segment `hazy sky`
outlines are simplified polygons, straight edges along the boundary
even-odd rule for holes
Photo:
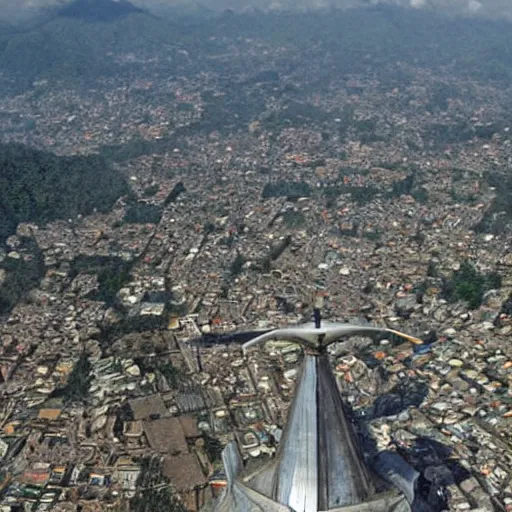
[[[366,3],[375,4],[382,2],[404,5],[420,9],[435,9],[461,13],[495,17],[512,17],[512,0],[298,0],[240,0],[244,5],[251,4],[256,6],[277,8],[284,6],[300,5],[302,7],[321,7],[330,5],[349,6]],[[65,3],[70,0],[0,0],[0,19],[19,19],[31,14],[41,7]],[[157,6],[179,4],[191,4],[200,3],[209,7],[219,6],[223,8],[227,5],[234,8],[237,4],[237,0],[131,0],[134,4],[149,8]]]

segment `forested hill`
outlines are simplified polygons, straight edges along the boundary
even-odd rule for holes
[[[173,32],[169,27],[169,22],[157,19],[125,2],[118,6],[117,2],[106,2],[114,7],[110,9],[105,7],[102,2],[95,2],[96,8],[88,9],[89,0],[81,0],[71,4],[48,20],[35,26],[19,26],[14,30],[8,26],[0,26],[0,72],[15,79],[16,85],[12,92],[19,93],[31,88],[34,80],[47,79],[83,84],[92,83],[100,77],[116,76],[121,72],[129,73],[129,69],[116,63],[112,55],[130,52],[158,52],[161,45],[173,40]],[[0,89],[0,95],[5,92]]]
[[[75,0],[75,1],[62,7],[58,11],[58,15],[65,17],[79,19],[92,22],[110,22],[132,13],[141,13],[145,11],[124,0],[115,1],[111,0],[102,0],[101,2],[97,0]]]
[[[17,224],[21,222],[42,223],[61,218],[72,218],[79,214],[89,214],[95,208],[99,211],[107,211],[121,195],[130,194],[130,189],[126,181],[100,156],[84,156],[60,157],[48,152],[39,151],[19,144],[0,144],[0,244],[15,231]]]

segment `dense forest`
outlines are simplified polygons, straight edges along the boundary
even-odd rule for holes
[[[40,151],[18,144],[2,144],[0,148],[0,242],[14,232],[18,223],[23,222],[42,223],[61,218],[72,218],[80,214],[88,214],[94,211],[108,211],[120,196],[131,194],[130,188],[122,176],[115,172],[104,158],[97,156],[60,157],[48,152]]]

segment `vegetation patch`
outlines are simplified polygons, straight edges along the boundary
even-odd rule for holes
[[[0,264],[0,270],[5,271],[5,277],[3,281],[0,285],[0,315],[8,313],[19,301],[24,295],[32,289],[37,287],[41,279],[44,275],[44,258],[36,243],[32,240],[24,240],[25,245],[29,245],[30,257],[17,259],[7,258]]]
[[[157,355],[156,357],[149,357],[137,358],[135,361],[140,368],[143,374],[158,372],[163,376],[170,388],[176,390],[180,388],[180,385],[184,383],[186,377],[181,369],[173,365],[169,360],[165,360],[162,356]]]
[[[131,500],[130,505],[130,510],[137,512],[149,512],[157,510],[164,510],[167,512],[186,512],[187,509],[179,502],[168,486],[160,489],[145,489]]]
[[[512,178],[497,172],[490,172],[485,175],[488,185],[495,188],[496,196],[491,206],[485,213],[482,219],[474,228],[478,233],[486,233],[501,234],[508,230],[512,219]]]
[[[71,269],[71,278],[81,273],[97,275],[99,287],[99,290],[88,297],[89,299],[103,301],[109,304],[113,303],[117,293],[124,285],[130,281],[130,274],[132,263],[117,257],[89,256],[80,256],[73,261]]]
[[[445,279],[442,288],[442,296],[452,303],[459,300],[466,301],[471,309],[476,309],[482,304],[485,293],[492,289],[497,289],[501,287],[501,277],[496,273],[484,274],[478,271],[472,263],[468,261],[464,261],[461,265],[459,270],[455,271],[450,279]]]
[[[238,275],[242,272],[245,261],[246,261],[244,257],[241,253],[237,252],[237,254],[230,267],[230,273],[233,277]]]
[[[208,456],[209,460],[213,462],[217,462],[221,460],[221,457],[223,449],[224,448],[222,444],[218,439],[208,435],[206,435],[204,439],[205,443],[204,447],[205,451]]]
[[[15,231],[17,224],[23,222],[31,222],[41,224],[58,219],[76,218],[78,214],[89,214],[96,210],[102,212],[110,210],[116,200],[123,195],[131,195],[131,190],[122,176],[114,171],[104,158],[96,155],[86,156],[60,157],[51,153],[37,150],[18,144],[0,144],[0,243]]]
[[[160,222],[162,214],[162,210],[159,206],[141,202],[138,202],[128,205],[123,221],[131,224],[135,223],[144,224],[148,223],[153,224],[157,224]]]
[[[341,184],[329,187],[324,189],[323,193],[328,200],[332,200],[334,198],[342,195],[349,194],[352,200],[359,205],[363,205],[370,202],[379,194],[379,190],[373,186],[356,186]]]
[[[290,199],[297,199],[301,197],[309,197],[311,194],[311,188],[309,184],[305,182],[293,182],[281,180],[276,182],[266,184],[261,195],[264,199],[274,197],[286,197]]]

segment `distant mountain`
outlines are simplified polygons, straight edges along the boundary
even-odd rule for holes
[[[133,13],[142,13],[144,11],[126,0],[76,0],[71,3],[66,5],[58,10],[57,14],[62,17],[71,18],[92,22],[111,22]]]
[[[0,21],[0,33],[4,34],[8,35],[6,34],[14,33],[15,31],[14,27],[7,23],[2,21]]]
[[[150,12],[158,16],[182,23],[190,23],[194,24],[219,17],[219,10],[214,8],[207,7],[201,3],[188,2],[184,3],[172,3],[164,2],[162,3],[152,4],[150,7]]]
[[[120,3],[109,0],[99,2],[91,0],[79,0],[63,9],[59,16],[52,15],[49,20],[38,25],[27,28],[19,27],[17,32],[3,32],[0,26],[0,71],[15,79],[20,93],[30,87],[35,80],[46,79],[78,83],[92,83],[100,77],[116,76],[124,72],[130,72],[129,66],[122,67],[114,61],[113,54],[133,52],[157,53],[162,46],[176,41],[179,35],[169,20],[161,20],[125,2]],[[101,3],[102,7],[95,8],[89,13],[84,7]],[[0,84],[0,95],[3,92]]]
[[[432,69],[449,68],[459,76],[470,76],[476,80],[512,83],[512,54],[510,50],[510,25],[505,22],[493,22],[476,19],[449,19],[427,11],[399,8],[387,5],[371,5],[360,9],[319,11],[315,13],[273,13],[251,12],[240,14],[230,11],[215,15],[209,8],[209,0],[204,0],[202,5],[191,4],[189,9],[168,8],[168,17],[158,17],[141,10],[124,0],[76,0],[40,23],[29,28],[18,26],[16,33],[0,31],[0,94],[21,93],[32,87],[34,81],[44,79],[80,86],[96,85],[101,79],[113,77],[131,80],[139,76],[194,75],[208,67],[226,76],[242,64],[234,57],[226,62],[222,59],[211,59],[210,55],[230,52],[229,43],[250,38],[261,40],[275,48],[292,44],[303,51],[304,60],[296,65],[308,68],[307,59],[318,51],[318,59],[330,54],[335,64],[330,68],[324,68],[325,77],[317,77],[323,82],[334,77],[334,70],[342,75],[380,69],[380,79],[398,82],[395,63],[400,62]],[[237,103],[243,107],[248,103],[243,90],[237,97]],[[221,104],[216,112],[211,111],[211,120],[226,111]],[[232,85],[224,101],[233,103]],[[251,55],[251,62],[258,62],[257,55]],[[240,0],[241,6],[252,0]],[[311,37],[318,42],[311,46]],[[281,61],[285,67],[291,64]]]
[[[0,243],[13,233],[20,222],[43,223],[57,219],[73,218],[80,214],[89,214],[95,209],[99,211],[108,211],[120,196],[131,194],[131,190],[122,176],[113,170],[106,160],[98,156],[84,156],[60,157],[48,152],[39,151],[20,144],[0,144]]]

